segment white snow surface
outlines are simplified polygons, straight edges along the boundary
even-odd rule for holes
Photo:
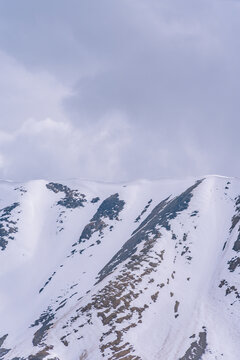
[[[124,184],[100,183],[88,181],[57,181],[52,183],[65,187],[50,189],[48,181],[41,180],[24,183],[0,181],[0,360],[117,360],[200,360],[240,360],[240,282],[239,278],[240,260],[240,179],[215,175],[181,180],[138,181]],[[122,248],[135,233],[139,243],[127,246],[128,256],[123,256]],[[120,250],[113,267],[101,278],[101,271]],[[108,198],[116,200],[113,210],[111,200],[107,205],[106,211],[101,212],[101,204]],[[72,206],[71,201],[74,197],[83,202]],[[87,226],[89,236],[79,240]],[[166,200],[156,216],[156,206]],[[192,187],[184,199],[179,196]],[[67,205],[60,201],[65,198],[70,201]],[[151,223],[154,216],[157,222]]]

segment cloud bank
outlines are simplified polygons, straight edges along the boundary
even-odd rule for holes
[[[240,53],[238,44],[240,5],[238,1],[205,0],[197,1],[134,0],[130,1],[91,0],[87,2],[74,0],[57,0],[36,2],[12,0],[0,3],[0,161],[0,177],[24,180],[32,178],[66,178],[77,177],[113,181],[129,180],[139,178],[175,177],[211,173],[218,173],[234,176],[239,176],[238,152],[240,73],[239,67]]]

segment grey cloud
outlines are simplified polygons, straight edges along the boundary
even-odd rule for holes
[[[22,106],[17,105],[16,110],[11,112],[12,129],[30,117],[40,120],[50,116],[56,122],[68,121],[77,130],[81,130],[94,140],[104,126],[102,120],[111,114],[122,113],[128,125],[122,145],[111,162],[111,154],[106,145],[103,150],[99,149],[99,158],[105,157],[109,160],[105,174],[113,180],[141,177],[179,176],[209,173],[224,173],[237,176],[240,168],[237,162],[239,122],[239,66],[240,56],[238,35],[240,30],[239,15],[240,10],[238,2],[216,0],[212,1],[158,1],[152,0],[118,1],[106,0],[100,1],[55,0],[49,1],[11,0],[7,2],[0,2],[0,50],[15,60],[18,67],[24,67],[34,78],[34,90],[31,95],[30,85],[26,93],[32,106],[22,100]],[[40,143],[35,153],[42,157],[52,155],[53,165],[42,165],[37,172],[38,176],[54,169],[57,176],[62,176],[61,163],[54,154],[54,146],[42,149]],[[83,162],[82,168],[83,176],[94,177],[93,151],[87,146],[76,152],[80,154],[73,163]],[[38,80],[42,72],[46,76],[39,93],[51,94],[54,90],[49,79],[53,79],[59,96],[53,97],[48,94],[45,109],[43,103],[44,96],[35,96]],[[27,164],[24,168],[26,177],[37,176]],[[4,117],[11,106],[11,102],[1,105]],[[71,166],[67,166],[69,176],[80,175]],[[120,118],[113,116],[112,126],[117,124]],[[111,136],[104,140],[112,146]],[[63,167],[67,161],[61,152]],[[96,170],[99,177],[105,176],[103,172]],[[14,109],[18,92],[12,101]],[[131,141],[125,143],[127,133]],[[14,82],[9,90],[17,88]],[[9,169],[13,177],[18,175]],[[87,166],[89,158],[93,165]],[[96,130],[89,133],[89,127]],[[72,142],[68,136],[66,141]],[[117,142],[117,136],[112,138]]]

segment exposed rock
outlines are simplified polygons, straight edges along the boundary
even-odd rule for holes
[[[30,326],[33,327],[41,325],[41,326],[34,334],[34,338],[33,336],[32,342],[34,346],[44,345],[43,342],[44,339],[47,333],[47,332],[53,324],[53,322],[52,322],[55,316],[50,307],[46,310],[48,311],[43,312],[39,318]]]
[[[99,197],[98,197],[96,197],[92,199],[91,202],[92,203],[96,203],[101,200],[100,199]]]
[[[57,202],[57,205],[60,205],[67,208],[72,209],[79,207],[83,207],[85,202],[87,201],[85,195],[81,193],[80,194],[78,190],[73,190],[66,186],[58,183],[49,182],[51,183],[47,184],[46,183],[46,187],[56,193],[57,193],[61,192],[65,194],[65,197],[61,199]]]
[[[12,213],[20,204],[16,202],[15,203],[0,210],[0,246],[1,250],[5,250],[9,240],[14,240],[14,236],[13,234],[17,233],[18,229],[16,225],[17,225],[17,221],[15,221],[11,220],[12,214]]]
[[[228,262],[228,266],[229,264],[228,270],[229,268],[230,272],[234,272],[236,269],[236,268],[240,266],[240,257],[234,257],[229,261]]]
[[[193,342],[192,342],[190,346],[184,355],[184,356],[179,359],[180,360],[201,360],[204,353],[205,353],[207,346],[207,332],[205,327],[203,327],[203,330],[205,331],[199,332],[198,338],[199,339]]]
[[[152,203],[152,199],[150,199],[147,204],[144,208],[140,215],[135,219],[135,222],[139,222],[142,216],[147,210],[151,204]]]
[[[96,232],[98,232],[100,237],[102,235],[103,229],[109,226],[107,220],[120,220],[119,217],[120,212],[123,210],[125,202],[119,199],[119,194],[117,193],[112,195],[103,201],[94,215],[90,221],[83,230],[78,243],[84,242],[90,239],[92,235]],[[73,245],[75,246],[78,244],[76,243]]]

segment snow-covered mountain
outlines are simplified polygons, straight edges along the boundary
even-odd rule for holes
[[[82,181],[51,182],[43,181],[33,181],[22,184],[0,181],[0,360],[6,360],[121,360],[210,360],[214,359],[240,360],[240,284],[239,277],[240,255],[240,179],[215,176],[207,176],[201,179],[141,181],[124,184],[111,184]]]

